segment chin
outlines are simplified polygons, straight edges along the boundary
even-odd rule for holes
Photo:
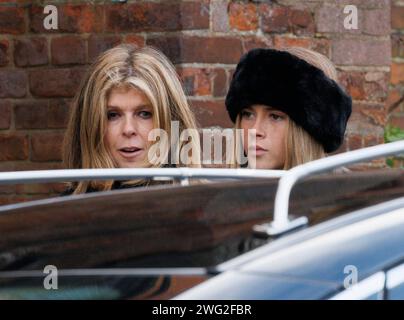
[[[274,170],[282,170],[283,168],[283,166],[272,163],[265,159],[257,159],[255,169],[259,169]]]

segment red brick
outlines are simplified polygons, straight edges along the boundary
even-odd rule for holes
[[[0,7],[0,34],[24,34],[26,26],[25,25],[24,12],[24,8],[8,7]]]
[[[289,31],[289,12],[288,8],[284,7],[274,7],[270,5],[266,4],[262,4],[259,6],[259,10],[261,17],[261,28],[263,32],[267,32],[269,33],[276,32],[280,33]]]
[[[39,133],[31,135],[31,145],[32,149],[31,160],[34,161],[57,161],[61,160],[62,154],[63,133]]]
[[[392,28],[395,29],[404,29],[404,6],[392,6],[391,11],[391,20]]]
[[[392,55],[393,59],[395,57],[404,58],[404,35],[396,34],[392,34],[391,38],[392,44]]]
[[[370,107],[364,107],[361,111],[361,113],[367,117],[370,121],[376,125],[383,126],[387,125],[386,124],[387,116],[386,112],[384,108]]]
[[[382,9],[363,10],[364,18],[363,33],[371,35],[376,35],[381,36],[383,35],[390,36],[391,28],[390,14],[389,10],[384,8]]]
[[[324,33],[335,33],[348,32],[352,32],[352,30],[345,30],[343,26],[344,16],[342,7],[337,7],[333,5],[327,4],[329,3],[325,3],[316,10],[316,28],[317,32]],[[359,24],[360,19],[358,19]]]
[[[257,5],[250,3],[230,3],[229,10],[229,18],[230,28],[241,31],[247,31],[256,30],[258,26],[258,20]]]
[[[213,101],[190,100],[191,108],[195,114],[197,120],[200,127],[220,126],[225,128],[234,127],[229,117],[224,104],[224,100]]]
[[[404,115],[398,116],[400,115],[395,115],[390,118],[390,123],[394,126],[400,128],[404,130]]]
[[[210,25],[210,0],[201,0],[196,2],[183,2],[180,4],[180,8],[181,30],[192,30],[205,29],[209,29]]]
[[[0,161],[4,161],[23,160],[27,159],[28,155],[28,139],[27,135],[17,134],[0,134],[0,151],[1,149],[0,157]]]
[[[212,94],[212,72],[210,69],[202,68],[192,68],[185,67],[177,69],[177,71],[183,84],[185,88],[186,94],[190,96],[204,96]]]
[[[5,66],[9,63],[8,52],[9,46],[9,42],[6,40],[0,40],[0,66]]]
[[[383,128],[386,124],[387,118],[387,113],[384,104],[376,103],[360,103],[354,102],[353,107],[353,111],[349,123],[355,126],[357,130],[353,130],[354,133],[361,133],[364,135],[368,134],[377,135],[383,135]],[[378,131],[381,129],[381,132]],[[361,122],[361,124],[357,123]]]
[[[223,69],[214,69],[213,76],[214,76],[213,83],[213,96],[216,97],[225,97],[227,93],[228,89],[228,84],[226,71]]]
[[[240,39],[225,37],[216,37],[212,38],[206,37],[192,37],[187,36],[183,37],[166,37],[152,38],[147,40],[147,44],[157,47],[165,53],[173,63],[185,63],[189,62],[198,63],[217,63],[234,64],[238,62],[242,54],[242,44]]]
[[[51,100],[49,104],[49,113],[47,119],[47,127],[50,128],[66,128],[70,114],[70,100],[64,99],[58,99],[56,100]]]
[[[43,97],[70,97],[74,96],[77,90],[84,73],[84,69],[47,69],[45,70],[34,70],[30,71],[30,75],[29,79],[31,92],[34,96]]]
[[[15,40],[14,45],[14,58],[15,64],[19,67],[36,66],[40,65],[44,65],[48,63],[48,48],[47,39],[40,37],[35,37],[33,38],[28,38],[19,40]]]
[[[294,33],[298,35],[305,34],[313,34],[315,30],[315,25],[313,16],[311,12],[304,10],[302,10],[292,9],[289,14],[290,18],[289,17],[290,21],[291,28],[293,32]]]
[[[211,11],[212,27],[212,31],[217,32],[228,32],[230,28],[229,26],[229,22],[228,11],[229,0],[212,0],[211,3]]]
[[[124,38],[123,42],[128,44],[132,44],[136,46],[137,47],[141,47],[145,46],[145,39],[143,36],[137,35],[128,35]]]
[[[0,98],[21,98],[25,96],[27,91],[27,76],[25,72],[21,70],[0,70]]]
[[[346,29],[344,26],[344,21],[347,16],[344,12],[344,7],[337,3],[338,6],[325,2],[322,6],[318,7],[315,13],[316,28],[317,32],[322,33],[356,34],[360,34],[364,33],[369,34],[389,34],[389,30],[385,33],[386,31],[385,27],[389,25],[389,17],[384,14],[389,10],[384,9],[382,10],[369,10],[358,7],[358,29]],[[373,18],[383,19],[377,23],[379,30],[376,29],[371,23]]]
[[[347,15],[343,11],[344,6],[337,6],[327,3],[324,4],[316,10],[316,22],[317,32],[326,33],[360,34],[375,35],[390,35],[390,16],[388,8],[375,8],[371,9],[367,8],[358,8],[358,29],[345,29],[344,25],[344,21]]]
[[[103,31],[103,6],[99,6],[91,4],[81,4],[79,5],[68,4],[57,6],[58,10],[58,20],[59,28],[56,30],[46,30],[43,25],[44,18],[48,15],[43,13],[43,6],[32,6],[30,10],[30,30],[36,33],[80,33],[94,33]]]
[[[286,36],[275,35],[274,40],[274,46],[279,49],[285,47],[297,47],[310,48],[312,43],[312,39],[308,38],[293,38]]]
[[[86,45],[85,40],[77,36],[62,36],[64,37],[56,38],[52,39],[51,46],[52,63],[57,65],[70,64],[82,64],[86,63]]]
[[[396,63],[394,61],[391,65],[391,83],[395,85],[395,84],[399,84],[404,83],[404,63]]]
[[[399,89],[390,89],[388,93],[388,97],[386,103],[386,109],[390,112],[394,110],[399,111],[404,111],[403,109],[400,109],[400,104],[402,108],[403,105],[404,107],[404,101],[397,105],[397,104],[404,95],[404,94],[401,93]]]
[[[353,99],[358,100],[362,100],[382,102],[385,100],[388,87],[388,74],[380,72],[358,72],[350,71],[352,72],[339,71],[339,77],[340,83],[349,93]]]
[[[363,147],[363,137],[360,135],[350,135],[348,139],[348,144],[349,150],[354,150],[359,149]]]
[[[294,47],[301,47],[313,50],[322,54],[328,57],[330,56],[330,41],[327,39],[300,38],[293,38],[288,36],[274,35],[274,46],[277,48]]]
[[[375,66],[386,66],[390,65],[391,55],[391,50],[390,41],[386,40],[350,39],[339,39],[332,42],[332,58],[335,63],[341,65],[355,65],[360,66],[364,65]]]
[[[244,37],[242,38],[243,48],[243,53],[245,53],[255,48],[268,48],[273,46],[272,39],[273,38],[263,36],[261,37],[251,36],[253,37]]]
[[[368,147],[377,145],[385,143],[384,142],[384,138],[381,136],[367,135],[369,136],[364,136],[363,141],[364,147]]]
[[[362,103],[358,103],[354,102],[353,107],[353,111],[348,123],[347,129],[347,133],[352,134],[369,135],[373,135],[382,136],[384,132],[384,125],[375,124],[378,122],[384,122],[385,120],[386,113],[381,110],[385,109],[383,104],[375,105],[366,105]],[[374,110],[374,114],[372,114],[372,109]]]
[[[367,101],[383,102],[387,99],[387,95],[389,83],[389,72],[365,72],[365,91],[367,95]]]
[[[390,5],[390,0],[337,0],[336,3],[341,6],[350,5],[355,5],[361,8],[384,8],[388,9]]]
[[[261,24],[261,28],[263,32],[273,33],[273,32],[277,33],[292,32],[298,35],[307,34],[313,34],[315,30],[315,25],[313,15],[310,11],[306,10],[297,9],[293,9],[288,7],[284,7],[274,6],[266,4],[260,4]]]
[[[10,102],[2,100],[0,100],[0,115],[1,113],[0,120],[0,129],[9,129],[11,124],[11,118],[12,106]]]
[[[166,36],[168,37],[162,37],[148,38],[146,41],[146,45],[150,45],[155,47],[162,51],[174,64],[184,62],[182,56],[182,49],[183,41],[180,36],[176,37],[172,37]]]
[[[222,63],[229,64],[238,63],[239,60],[242,54],[242,44],[240,39],[234,38],[219,37],[215,38],[202,38],[192,37],[184,39],[182,50],[184,61],[192,62],[190,61],[205,63]]]
[[[109,49],[116,46],[116,45],[120,44],[121,40],[118,36],[109,36],[95,35],[91,35],[88,41],[88,56],[89,62],[93,62],[100,54]]]
[[[106,26],[107,32],[128,32],[151,31],[168,31],[198,29],[209,29],[209,15],[208,4],[205,2],[201,3],[195,2],[186,2],[184,3],[148,3],[120,4],[106,6]]]
[[[48,101],[32,101],[28,102],[24,101],[16,104],[14,109],[15,115],[15,125],[16,129],[40,129],[47,128],[48,105]]]

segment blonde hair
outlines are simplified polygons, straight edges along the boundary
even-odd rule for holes
[[[305,130],[291,119],[288,117],[285,142],[285,161],[283,169],[287,170],[295,166],[311,161],[322,158],[326,156],[323,146],[318,142]],[[279,50],[285,51],[301,59],[323,71],[326,76],[337,82],[337,72],[333,63],[325,56],[317,52],[305,48],[297,47],[287,47]],[[240,158],[241,152],[245,152],[240,143],[241,139],[240,137],[236,140],[236,144],[234,149],[235,153],[232,160],[232,167],[238,167],[236,160]],[[235,129],[241,129],[241,119],[240,114],[236,117]]]
[[[120,87],[132,87],[142,92],[150,102],[153,109],[153,120],[154,128],[159,128],[168,132],[169,142],[171,137],[171,121],[178,121],[180,134],[184,129],[190,129],[190,142],[175,141],[175,146],[180,151],[185,144],[191,144],[192,159],[199,159],[189,165],[193,167],[200,167],[200,142],[195,120],[174,67],[162,53],[151,47],[137,48],[131,45],[120,45],[103,53],[94,63],[82,81],[78,92],[73,101],[71,115],[65,136],[63,152],[63,158],[65,166],[70,169],[87,168],[115,168],[117,165],[109,152],[104,140],[106,132],[107,114],[107,100],[112,89]],[[85,193],[89,187],[99,190],[110,190],[114,181],[83,181],[70,185],[75,189],[74,193]],[[163,163],[145,164],[145,166],[161,167]],[[134,184],[144,184],[145,180],[127,182]],[[183,162],[174,166],[184,166]]]

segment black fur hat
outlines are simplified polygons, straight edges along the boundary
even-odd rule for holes
[[[322,145],[327,153],[335,151],[342,143],[348,119],[351,115],[352,105],[351,97],[334,81],[325,75],[323,71],[301,59],[287,52],[270,49],[253,49],[243,56],[238,64],[232,79],[225,103],[228,112],[233,123],[241,110],[254,104],[263,104],[285,112],[293,120],[302,127],[315,139]]]

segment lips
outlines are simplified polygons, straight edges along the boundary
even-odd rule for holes
[[[255,145],[257,146],[253,146],[250,148],[249,149],[252,153],[258,156],[259,155],[261,155],[267,152],[268,150],[261,147],[261,146]]]
[[[121,148],[118,150],[121,155],[125,158],[129,159],[137,157],[143,150],[143,149],[137,147],[133,147],[127,147]]]
[[[119,151],[127,153],[132,153],[142,149],[135,147],[125,147],[120,149],[119,150]]]

